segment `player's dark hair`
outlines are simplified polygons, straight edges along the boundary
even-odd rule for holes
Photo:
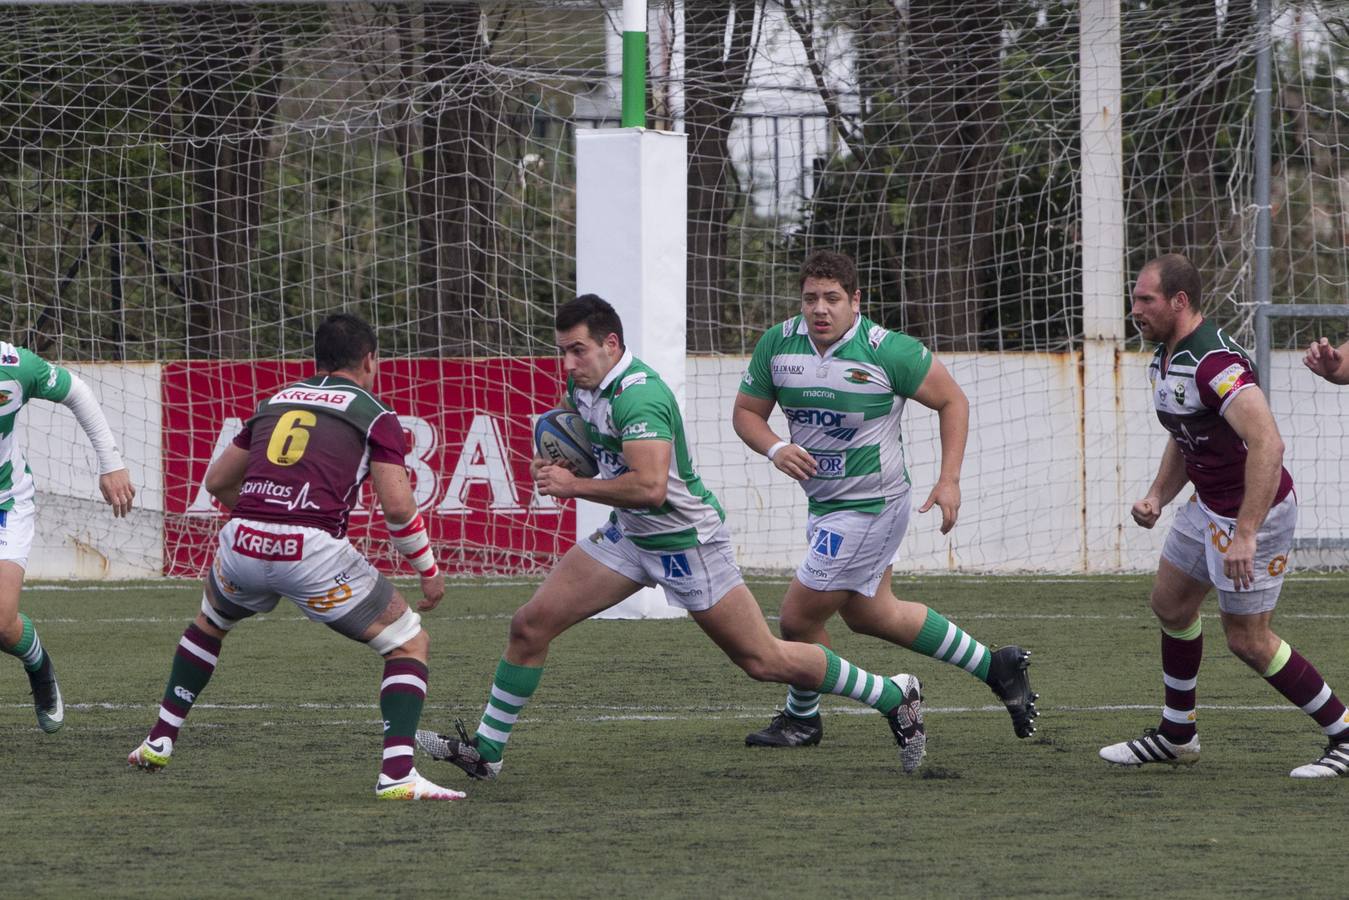
[[[622,322],[614,307],[596,294],[584,294],[563,304],[558,310],[555,320],[555,329],[560,332],[568,330],[585,323],[591,339],[601,344],[610,333],[617,336],[620,348],[625,348]]]
[[[373,352],[377,349],[376,335],[373,329],[365,320],[351,313],[340,312],[330,314],[322,320],[315,330],[314,341],[314,356],[317,369],[322,372],[331,372],[353,368],[359,364],[366,354]]]
[[[1170,253],[1158,257],[1149,262],[1145,268],[1153,269],[1157,273],[1162,294],[1168,300],[1182,291],[1187,294],[1191,308],[1197,311],[1201,310],[1201,280],[1199,272],[1185,255],[1178,253]]]
[[[800,285],[803,286],[807,278],[830,279],[837,281],[850,298],[858,289],[857,271],[853,260],[847,255],[832,251],[823,250],[813,252],[807,256],[802,265],[800,275]]]

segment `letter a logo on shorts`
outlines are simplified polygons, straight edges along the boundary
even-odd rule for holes
[[[666,554],[661,555],[665,579],[671,579],[686,578],[692,575],[690,564],[686,554],[682,553]]]
[[[837,558],[843,539],[843,535],[823,529],[819,529],[812,542],[811,549],[814,554],[830,558]]]

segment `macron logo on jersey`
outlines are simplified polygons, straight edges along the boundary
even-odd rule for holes
[[[356,395],[350,392],[335,390],[306,387],[293,387],[281,391],[268,400],[269,404],[301,404],[345,411],[355,399]]]

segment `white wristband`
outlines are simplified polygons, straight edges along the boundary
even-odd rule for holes
[[[765,454],[771,461],[781,449],[789,445],[788,441],[779,440],[768,449]]]

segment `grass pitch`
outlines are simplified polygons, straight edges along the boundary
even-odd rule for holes
[[[68,708],[65,730],[49,737],[37,730],[18,661],[0,657],[0,732],[9,774],[0,843],[7,863],[3,893],[15,896],[455,896],[957,896],[994,895],[1343,896],[1335,858],[1349,785],[1340,780],[1296,782],[1286,772],[1320,754],[1320,732],[1226,650],[1211,599],[1200,684],[1202,761],[1188,769],[1113,770],[1096,757],[1097,748],[1156,724],[1161,697],[1157,629],[1146,608],[1148,578],[960,578],[896,579],[897,593],[937,608],[985,643],[1021,643],[1033,651],[1032,681],[1042,696],[1039,734],[1020,742],[986,687],[954,668],[834,627],[838,651],[875,672],[913,671],[923,679],[928,702],[929,756],[917,774],[902,776],[892,738],[878,715],[826,698],[823,746],[786,752],[746,749],[742,737],[767,722],[784,691],[747,680],[690,621],[586,622],[556,641],[541,685],[512,738],[500,782],[469,783],[455,769],[419,756],[422,773],[470,793],[461,803],[376,803],[373,796],[380,742],[377,657],[285,608],[241,625],[226,642],[220,666],[184,729],[171,766],[155,776],[127,769],[123,760],[151,725],[177,638],[200,602],[196,585],[176,582],[98,586],[30,585],[22,602],[53,654]],[[423,723],[446,729],[455,715],[475,724],[513,611],[533,588],[520,584],[457,584],[425,622],[432,636],[431,690]],[[1290,579],[1274,624],[1346,697],[1349,693],[1347,578]],[[785,585],[760,580],[751,584],[771,616]]]

